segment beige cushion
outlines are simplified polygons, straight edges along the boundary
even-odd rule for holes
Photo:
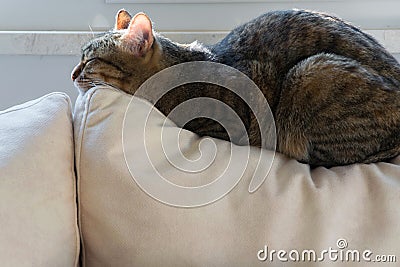
[[[392,162],[366,165],[355,165],[328,169],[318,168],[310,172],[310,167],[281,155],[276,155],[267,178],[257,191],[249,194],[249,187],[260,150],[233,146],[231,150],[243,157],[235,158],[230,155],[230,143],[214,139],[217,151],[212,165],[199,172],[181,172],[174,164],[190,168],[189,163],[183,163],[176,142],[180,129],[167,120],[164,126],[162,138],[166,156],[162,149],[160,136],[165,117],[155,110],[147,117],[150,106],[148,102],[135,98],[129,107],[131,96],[110,88],[95,88],[78,98],[75,109],[75,119],[76,163],[78,175],[80,222],[83,245],[83,266],[268,266],[288,264],[279,260],[276,253],[264,262],[260,261],[265,255],[262,250],[267,246],[269,250],[284,250],[293,254],[279,255],[291,264],[296,255],[294,249],[307,257],[307,250],[315,250],[318,258],[324,250],[337,250],[343,252],[359,250],[361,262],[348,265],[366,266],[361,254],[366,250],[371,250],[373,254],[366,253],[366,258],[373,258],[379,254],[400,256],[400,158]],[[156,200],[147,194],[149,187],[139,188],[137,181],[144,178],[155,188],[155,195],[159,189],[155,170],[165,178],[180,186],[193,187],[208,184],[226,169],[230,158],[233,162],[228,168],[241,166],[249,151],[249,162],[242,178],[232,191],[220,199],[210,204],[195,208],[175,207],[173,201],[192,204],[193,200],[184,193]],[[195,160],[200,155],[197,148],[201,139],[187,131],[182,131],[179,141],[181,150],[188,158]],[[324,262],[302,262],[299,266],[319,266],[326,263],[342,267],[343,261],[337,260],[335,265],[325,253]],[[261,157],[262,165],[273,160],[273,152],[266,151]],[[212,154],[214,147],[206,141],[202,148],[202,155]],[[239,172],[232,172],[232,179],[236,179]],[[204,199],[212,195],[213,191],[205,193]],[[144,137],[146,141],[146,151],[142,149]],[[148,157],[152,160],[150,165],[145,161]],[[144,117],[147,122],[146,128],[142,123]]]
[[[79,250],[79,234],[77,226],[77,215],[75,191],[75,180],[73,160],[73,139],[71,105],[68,96],[62,93],[52,93],[36,100],[0,112],[0,266],[76,266],[78,262]]]

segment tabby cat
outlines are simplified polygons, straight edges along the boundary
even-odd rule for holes
[[[178,44],[153,31],[151,20],[142,12],[132,17],[126,10],[119,10],[114,30],[96,38],[83,47],[81,61],[72,72],[72,79],[79,90],[86,91],[97,84],[108,84],[132,94],[150,77],[163,69],[180,63],[194,61],[209,61],[221,63],[235,68],[252,79],[267,99],[274,117],[277,131],[277,151],[314,166],[334,166],[355,163],[368,163],[387,160],[400,154],[400,64],[375,39],[353,26],[334,16],[316,12],[300,10],[278,11],[267,13],[234,29],[221,41],[209,47],[196,42],[191,44]],[[260,146],[261,142],[255,118],[249,107],[233,93],[214,85],[192,83],[171,91],[154,105],[166,115],[181,102],[195,97],[206,96],[218,99],[232,107],[242,120],[249,134],[251,145]],[[219,123],[204,117],[188,122],[184,127],[202,136],[206,135],[228,140],[229,136]]]

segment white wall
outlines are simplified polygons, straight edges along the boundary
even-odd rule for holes
[[[78,92],[74,87],[70,77],[71,69],[78,62],[79,58],[75,56],[24,56],[2,55],[0,58],[0,79],[1,83],[0,90],[0,111],[16,104],[19,104],[32,99],[37,98],[45,94],[56,91],[66,92],[71,97],[74,102]]]
[[[294,7],[312,9],[334,13],[364,28],[400,28],[400,1],[392,0],[301,0],[294,1],[278,0],[267,0],[263,3],[234,3],[212,4],[105,4],[106,0],[20,0],[16,1],[8,0],[3,0],[0,9],[0,30],[89,30],[89,25],[95,29],[106,29],[112,26],[115,13],[119,9],[124,7],[132,12],[144,11],[151,16],[158,30],[228,30],[238,24],[267,11],[279,9],[286,9]],[[124,2],[136,2],[133,0],[127,0]]]
[[[400,28],[400,1],[347,0],[340,0],[332,1],[328,0],[288,1],[278,0],[261,3],[190,4],[106,4],[104,0],[71,0],[67,1],[53,0],[21,0],[17,1],[3,0],[0,9],[0,31],[89,31],[89,26],[94,30],[105,30],[111,28],[114,22],[114,16],[117,10],[124,7],[132,12],[144,11],[150,15],[155,23],[156,30],[163,31],[226,31],[245,21],[269,10],[286,9],[295,7],[319,10],[334,13],[366,29]],[[70,79],[70,73],[72,69],[79,60],[78,56],[45,56],[29,55],[12,55],[2,52],[2,42],[0,45],[0,110],[15,104],[20,103],[53,91],[65,91],[75,100],[77,93]]]

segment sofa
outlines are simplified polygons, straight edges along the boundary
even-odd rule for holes
[[[127,94],[110,87],[100,86],[80,95],[73,107],[69,98],[65,93],[53,93],[0,112],[0,266],[281,266],[397,266],[400,255],[400,157],[387,162],[314,169],[278,153],[251,147],[241,147],[222,140],[199,136],[178,127],[144,100]],[[191,169],[193,165],[203,168]]]

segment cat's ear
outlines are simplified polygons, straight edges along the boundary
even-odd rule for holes
[[[123,38],[129,47],[131,51],[135,53],[138,56],[142,56],[146,54],[151,48],[153,44],[154,40],[153,32],[152,27],[152,23],[150,19],[145,13],[139,13],[134,16],[129,25],[126,33],[124,34]]]
[[[116,30],[120,30],[127,29],[131,21],[132,17],[126,10],[122,9],[120,10],[119,10],[116,16],[115,26],[114,29]]]

